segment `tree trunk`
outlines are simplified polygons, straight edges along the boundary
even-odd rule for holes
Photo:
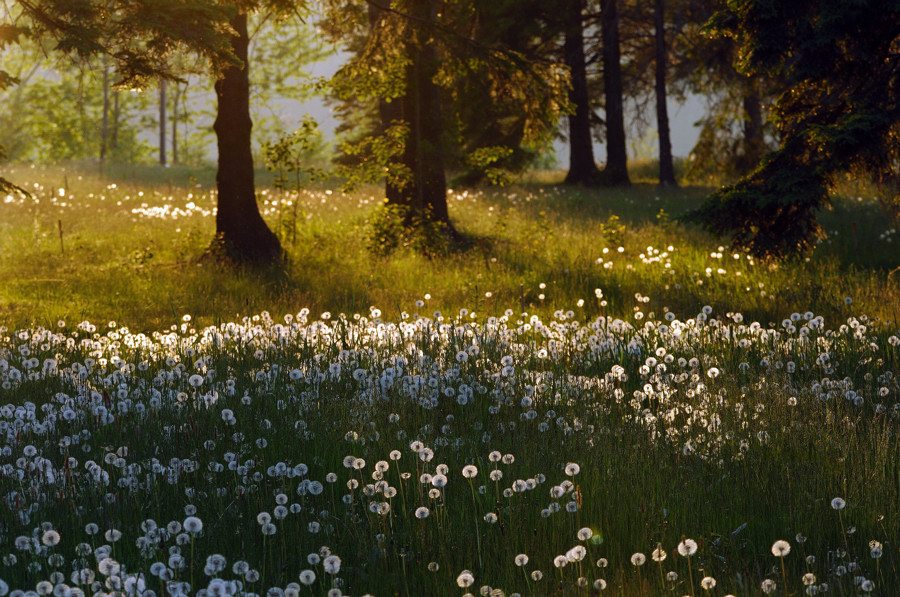
[[[379,111],[384,128],[399,120],[410,128],[400,160],[410,173],[410,179],[404,185],[386,184],[386,197],[389,203],[405,209],[409,225],[425,220],[443,223],[451,230],[446,196],[447,188],[443,154],[443,125],[439,87],[433,82],[440,66],[440,60],[427,27],[422,22],[435,22],[437,9],[434,0],[409,0],[410,19],[406,22],[408,30],[404,47],[409,61],[405,74],[405,88],[403,96],[390,102],[380,102]],[[382,14],[370,6],[370,23],[375,26]]]
[[[103,97],[100,150],[100,162],[105,162],[107,156],[107,152],[109,135],[109,113],[110,109],[109,86],[109,65],[104,63],[102,83],[103,87]]]
[[[591,110],[588,90],[583,29],[583,16],[584,0],[569,0],[566,5],[567,9],[564,45],[564,60],[570,72],[571,84],[569,98],[576,111],[568,117],[570,153],[570,166],[565,180],[565,184],[596,184],[599,173],[594,160],[591,126]]]
[[[624,120],[623,88],[620,59],[619,26],[619,18],[616,0],[602,0],[601,17],[601,31],[603,46],[603,68],[607,145],[607,161],[602,177],[605,184],[626,186],[630,184],[627,168],[627,156]]]
[[[167,165],[166,137],[167,125],[167,81],[164,79],[160,79],[159,86],[159,163],[163,166]]]
[[[760,162],[765,149],[763,115],[760,95],[757,81],[751,77],[746,83],[743,97],[744,123],[743,129],[744,137],[744,158],[739,166],[739,170],[742,174],[750,171]]]
[[[85,84],[85,70],[80,70],[78,77],[78,87],[76,103],[81,131],[81,141],[83,150],[87,150],[88,140],[92,138],[93,130],[95,123],[88,121],[87,112],[87,104],[88,98],[86,97]]]
[[[675,175],[672,151],[667,104],[666,74],[667,66],[667,54],[665,38],[665,11],[664,0],[655,0],[654,14],[655,28],[655,80],[657,123],[659,142],[659,186],[677,186]]]
[[[119,121],[120,117],[120,99],[118,90],[114,90],[113,93],[112,127],[110,138],[110,149],[114,150],[118,150]]]
[[[232,50],[243,65],[228,67],[214,85],[217,98],[217,114],[214,124],[218,148],[218,169],[216,178],[218,193],[218,208],[216,218],[216,242],[213,248],[224,251],[224,255],[236,261],[255,263],[270,263],[280,260],[282,253],[279,241],[266,224],[259,211],[255,194],[254,171],[251,144],[252,121],[250,115],[250,97],[248,52],[249,38],[246,14],[240,14],[232,19],[231,26],[238,34],[231,39]]]
[[[390,101],[380,99],[378,103],[378,116],[380,121],[379,134],[384,134],[386,130],[396,122],[401,122],[403,118],[403,114],[401,100],[397,99]],[[368,4],[368,12],[370,31],[371,35],[375,35],[381,19],[385,17],[385,10],[374,2]],[[389,180],[385,180],[385,197],[390,202],[395,204],[398,203],[402,192],[400,187]]]
[[[104,63],[102,78],[102,115],[101,128],[100,151],[100,159],[101,163],[106,160],[109,131],[109,111],[110,107],[109,94],[109,66]]]
[[[172,123],[171,127],[172,145],[172,161],[173,165],[179,164],[178,130],[179,112],[180,87],[176,84],[173,95],[172,110]]]

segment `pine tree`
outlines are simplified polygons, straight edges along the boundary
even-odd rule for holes
[[[624,123],[624,106],[619,24],[620,20],[618,0],[601,0],[601,19],[604,99],[607,157],[607,161],[600,177],[604,184],[614,186],[629,186],[630,182],[627,167],[627,153]]]
[[[564,19],[564,36],[563,59],[570,72],[570,92],[569,97],[573,112],[568,116],[570,159],[569,169],[565,179],[566,184],[596,184],[600,173],[596,165],[593,151],[592,112],[589,91],[584,42],[584,0],[569,0],[563,3]]]
[[[810,250],[823,234],[815,215],[827,204],[829,187],[838,173],[854,170],[867,173],[879,181],[896,180],[900,153],[900,87],[900,56],[897,52],[897,24],[900,20],[900,3],[875,0],[799,0],[789,3],[774,3],[764,0],[733,0],[713,20],[714,29],[741,44],[739,68],[750,76],[766,76],[783,84],[774,109],[781,145],[762,160],[760,166],[736,183],[715,193],[695,216],[713,232],[730,236],[735,245],[745,247],[756,255],[784,257]]]

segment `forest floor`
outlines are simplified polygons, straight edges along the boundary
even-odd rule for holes
[[[491,316],[507,310],[540,313],[571,309],[588,316],[601,313],[624,316],[635,308],[686,315],[707,304],[722,312],[737,311],[762,323],[777,322],[793,312],[813,311],[833,321],[860,312],[896,327],[900,318],[900,272],[891,273],[900,263],[900,237],[877,203],[868,197],[841,198],[821,218],[828,235],[810,258],[781,264],[762,263],[730,250],[721,241],[676,219],[698,205],[710,189],[693,187],[666,191],[640,182],[627,190],[583,190],[533,183],[498,189],[454,190],[450,199],[451,218],[468,241],[464,247],[426,256],[406,248],[386,256],[372,250],[370,222],[380,201],[378,189],[368,188],[346,194],[322,184],[290,193],[262,188],[265,215],[290,255],[289,266],[266,272],[232,272],[198,260],[213,237],[215,200],[210,172],[133,170],[102,178],[86,170],[20,169],[12,176],[35,192],[32,200],[0,198],[0,317],[8,327],[69,320],[119,321],[144,332],[166,326],[186,312],[206,324],[267,310],[274,313],[294,311],[303,305],[315,312],[365,312],[374,305],[390,316],[412,311],[454,313],[461,308]],[[594,297],[600,288],[605,306]]]
[[[291,256],[282,271],[236,272],[198,260],[214,234],[213,204],[208,173],[146,171],[113,180],[75,171],[19,169],[11,177],[35,191],[33,200],[0,199],[0,596],[15,588],[46,594],[173,594],[472,596],[665,595],[895,595],[900,582],[900,435],[900,293],[896,274],[899,238],[871,198],[842,199],[822,218],[829,235],[810,258],[775,266],[731,252],[707,234],[675,220],[700,202],[708,189],[659,190],[645,183],[626,190],[567,190],[537,182],[495,190],[453,190],[450,212],[467,245],[426,257],[406,248],[385,257],[370,250],[370,221],[380,200],[375,188],[347,194],[322,186],[287,194],[262,188],[265,214]]]

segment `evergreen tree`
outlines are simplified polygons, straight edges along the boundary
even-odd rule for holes
[[[664,0],[654,0],[654,35],[655,93],[658,135],[659,139],[659,185],[664,186],[677,186],[675,175],[670,134],[667,99],[667,84],[668,56],[666,44],[666,8]]]
[[[717,234],[730,235],[734,243],[758,255],[784,257],[811,249],[822,232],[815,215],[827,203],[829,185],[838,173],[854,169],[868,173],[879,181],[896,180],[900,153],[900,84],[900,54],[896,51],[900,3],[875,0],[799,0],[789,3],[774,3],[763,0],[731,0],[711,23],[717,32],[730,36],[741,45],[739,68],[750,76],[767,76],[783,83],[774,110],[781,146],[764,158],[759,167],[733,185],[716,192],[696,215],[700,221]]]
[[[538,147],[551,138],[564,106],[564,73],[556,62],[542,59],[508,45],[508,36],[477,34],[480,17],[505,11],[509,19],[515,3],[493,3],[465,0],[441,3],[440,15],[433,0],[407,0],[400,2],[333,2],[322,26],[336,42],[345,41],[352,55],[332,81],[333,94],[341,103],[339,113],[355,125],[353,135],[341,145],[343,171],[352,181],[384,181],[386,202],[402,214],[406,227],[432,223],[452,233],[446,199],[447,170],[452,166],[476,166],[488,169],[514,152],[506,143]],[[473,85],[481,86],[478,95],[486,100],[479,117],[471,112],[466,93]],[[503,132],[499,141],[482,135],[479,128]],[[502,116],[503,123],[490,123],[493,116]]]
[[[215,82],[217,110],[213,128],[216,134],[218,153],[216,181],[218,194],[216,218],[216,237],[211,254],[224,256],[235,261],[263,264],[280,261],[282,254],[280,242],[263,219],[257,204],[251,134],[252,122],[250,113],[249,44],[248,17],[244,7],[237,7],[229,22],[231,27],[230,42],[232,52],[238,62],[225,68]]]
[[[603,183],[608,185],[625,186],[631,185],[627,168],[627,154],[624,121],[624,107],[622,69],[621,61],[619,0],[601,0],[601,10],[600,15],[602,39],[602,58],[607,161],[601,176]]]
[[[564,35],[563,58],[570,73],[570,89],[569,96],[572,112],[568,117],[570,157],[569,169],[565,179],[566,184],[596,184],[600,173],[596,165],[593,151],[592,114],[588,83],[584,36],[584,0],[569,0],[563,3],[562,10],[564,14]]]
[[[770,90],[775,83],[757,73],[751,76],[737,69],[737,57],[739,44],[735,38],[711,34],[705,26],[715,12],[726,6],[724,0],[670,0],[670,10],[673,32],[673,60],[670,79],[680,94],[691,93],[705,97],[707,107],[706,113],[699,123],[701,131],[698,140],[691,152],[686,174],[691,179],[711,182],[732,181],[755,168],[768,148],[773,132],[766,108],[774,101]]]
[[[34,27],[34,34],[54,37],[58,50],[83,60],[98,54],[105,54],[114,58],[123,83],[136,84],[155,79],[162,81],[160,88],[159,150],[161,164],[166,162],[166,81],[176,78],[171,59],[180,52],[190,52],[206,59],[216,79],[217,116],[214,126],[219,150],[217,180],[218,199],[216,238],[209,254],[222,255],[237,262],[268,263],[280,260],[282,253],[278,240],[263,220],[256,202],[251,139],[248,14],[261,9],[283,14],[297,9],[296,3],[285,0],[219,2],[215,0],[142,0],[134,2],[106,2],[91,0],[75,3],[64,0],[25,0],[19,3]]]

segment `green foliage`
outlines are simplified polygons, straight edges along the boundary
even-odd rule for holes
[[[566,73],[557,62],[538,52],[536,47],[548,41],[540,36],[541,22],[530,17],[545,16],[539,3],[530,3],[525,11],[521,2],[481,2],[473,0],[459,0],[442,5],[440,22],[428,23],[409,16],[412,4],[402,2],[379,8],[380,16],[374,19],[366,3],[328,3],[328,19],[322,26],[332,39],[346,41],[352,54],[331,81],[331,92],[339,104],[337,112],[345,124],[339,131],[346,134],[339,146],[342,174],[353,180],[386,180],[389,185],[402,184],[404,169],[399,163],[406,138],[398,134],[400,122],[381,123],[380,113],[404,95],[409,58],[400,42],[416,32],[427,37],[440,55],[440,69],[433,81],[441,88],[443,121],[451,130],[444,139],[441,150],[448,167],[467,171],[469,180],[485,177],[494,182],[507,182],[512,173],[522,170],[555,137],[557,124],[566,107]],[[362,174],[353,174],[352,168],[361,168]]]
[[[737,183],[716,193],[696,216],[711,230],[731,236],[733,243],[746,247],[756,255],[780,257],[810,250],[822,232],[815,215],[827,204],[827,190],[839,173],[854,169],[870,172],[878,180],[894,180],[898,175],[900,148],[898,125],[900,121],[900,89],[896,84],[896,24],[900,16],[900,4],[866,0],[850,3],[833,0],[825,2],[803,1],[786,5],[760,0],[730,1],[727,11],[718,14],[713,25],[740,43],[739,66],[750,75],[760,74],[782,81],[783,88],[773,110],[782,146],[756,170]]]
[[[420,214],[405,206],[384,202],[370,217],[367,229],[367,246],[374,256],[386,257],[407,248],[416,254],[431,258],[446,256],[452,248],[446,224],[426,214]]]
[[[604,221],[599,224],[599,234],[606,242],[615,247],[621,246],[624,241],[624,236],[627,228],[618,215],[612,214]]]
[[[25,73],[17,86],[0,92],[0,98],[11,110],[0,113],[0,143],[7,148],[9,160],[48,162],[67,160],[97,159],[100,151],[102,129],[103,93],[102,70],[95,60],[78,69],[62,68],[52,70],[40,56],[40,48],[24,47],[17,68]],[[138,162],[149,155],[150,147],[139,135],[148,124],[142,117],[147,108],[148,95],[125,90],[110,89],[110,95],[118,94],[118,113],[109,106],[108,159],[112,161]],[[115,127],[115,140],[111,138]]]
[[[500,146],[478,147],[468,155],[467,161],[470,166],[478,171],[483,173],[486,179],[492,184],[502,186],[510,183],[514,173],[503,167],[502,163],[509,158],[513,156],[515,150],[510,147]]]
[[[409,132],[408,124],[401,121],[395,121],[391,125],[384,127],[380,135],[364,135],[356,139],[348,139],[339,143],[338,150],[343,156],[337,164],[336,172],[345,180],[344,188],[350,190],[364,183],[376,183],[384,181],[386,184],[402,188],[411,182],[412,172],[400,161]]]
[[[190,52],[200,56],[215,71],[234,61],[229,42],[228,15],[236,7],[213,0],[144,0],[132,2],[107,2],[103,0],[31,0],[16,2],[23,15],[31,23],[31,35],[53,39],[57,51],[81,61],[104,53],[115,60],[123,84],[139,87],[163,77],[172,77],[169,59],[179,52]]]
[[[267,142],[263,144],[266,167],[271,171],[276,172],[275,187],[281,189],[289,189],[289,183],[293,182],[295,190],[299,190],[301,181],[314,181],[324,179],[326,174],[322,169],[311,165],[312,161],[321,156],[324,146],[323,138],[317,123],[310,115],[306,115],[301,122],[300,126],[296,131],[273,142]]]
[[[742,105],[745,100],[744,80],[726,86],[720,93],[710,96],[707,101],[707,111],[697,124],[700,126],[700,133],[686,163],[685,176],[687,180],[705,184],[712,184],[723,181],[732,182],[756,168],[764,152],[772,148],[767,140],[773,133],[771,123],[764,123],[760,135],[761,146],[753,147],[753,140],[748,138],[746,130],[747,116]]]
[[[706,203],[690,217],[698,219],[711,231],[720,235],[730,235],[735,246],[744,248],[755,255],[785,259],[793,256],[808,254],[819,240],[825,236],[815,216],[828,197],[824,173],[809,168],[785,151],[779,150],[768,156],[755,171],[741,180],[714,193]]]
[[[253,117],[255,138],[262,139],[281,137],[292,125],[283,115],[314,95],[321,93],[320,82],[306,69],[309,65],[327,58],[332,53],[319,40],[316,30],[311,23],[295,14],[297,7],[292,9],[276,11],[274,15],[268,10],[258,11],[250,16],[250,31],[251,39],[249,51],[251,90],[251,110]]]

